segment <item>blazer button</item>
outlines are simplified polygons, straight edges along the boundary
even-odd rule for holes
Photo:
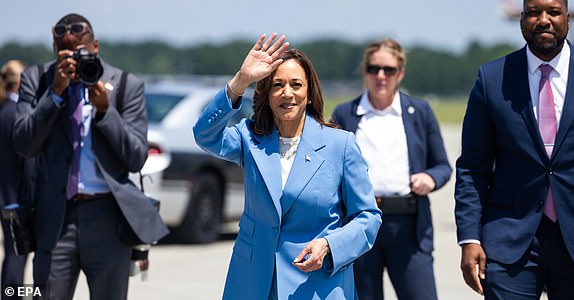
[[[536,204],[538,204],[536,210],[538,212],[540,212],[541,211],[543,206],[544,206],[544,201],[540,201]]]

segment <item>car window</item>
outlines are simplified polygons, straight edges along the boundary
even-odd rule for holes
[[[182,95],[164,94],[154,93],[146,93],[145,97],[146,99],[146,105],[149,123],[157,123],[161,122],[164,117],[186,96]]]

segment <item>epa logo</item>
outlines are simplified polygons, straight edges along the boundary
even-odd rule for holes
[[[39,286],[34,287],[33,285],[26,285],[22,286],[9,286],[5,287],[3,291],[6,296],[11,297],[15,296],[22,297],[41,297],[42,295],[42,291]]]

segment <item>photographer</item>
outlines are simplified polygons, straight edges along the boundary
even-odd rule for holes
[[[34,220],[36,245],[33,276],[35,284],[46,289],[45,298],[72,299],[80,270],[86,274],[91,299],[126,299],[132,246],[136,243],[152,243],[165,235],[167,231],[156,210],[145,196],[128,178],[128,172],[139,172],[147,157],[147,123],[143,82],[133,75],[105,63],[98,58],[99,46],[92,27],[88,20],[77,14],[68,14],[58,21],[52,30],[56,61],[28,68],[22,75],[14,134],[15,149],[23,156],[37,156],[38,164]]]

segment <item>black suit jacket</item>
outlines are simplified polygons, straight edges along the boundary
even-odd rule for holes
[[[439,126],[430,106],[425,101],[411,97],[401,92],[400,97],[402,112],[402,119],[406,133],[410,174],[424,172],[430,175],[434,180],[436,185],[435,190],[444,186],[450,177],[452,169],[449,164]],[[429,198],[425,196],[417,196],[418,209],[416,234],[420,249],[424,251],[429,252],[433,250],[433,232]],[[360,120],[363,115],[356,115],[361,96],[335,108],[332,117],[333,122],[340,125],[346,130],[356,132]]]
[[[150,243],[158,240],[168,232],[158,213],[145,196],[128,178],[129,172],[139,172],[147,157],[147,117],[144,96],[144,83],[132,74],[128,75],[123,100],[120,106],[117,102],[121,70],[103,62],[104,72],[101,80],[115,87],[110,93],[111,105],[101,119],[93,118],[91,128],[93,150],[97,168],[102,174],[127,222],[143,242]],[[22,74],[14,131],[14,144],[17,151],[24,156],[37,156],[36,205],[36,236],[39,249],[50,250],[54,247],[62,227],[66,205],[66,188],[72,153],[71,143],[72,139],[69,106],[65,105],[58,107],[53,101],[50,89],[55,65],[51,62],[44,65],[47,90],[36,98],[40,77],[35,66],[25,70]]]

